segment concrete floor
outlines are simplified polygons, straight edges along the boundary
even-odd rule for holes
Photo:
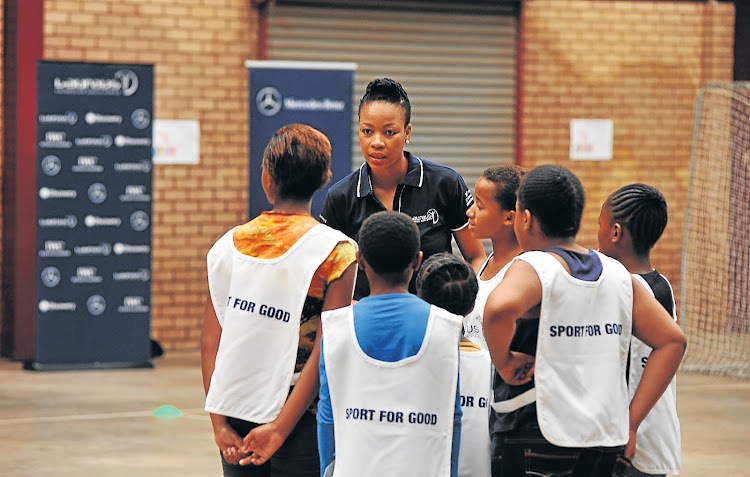
[[[38,372],[22,370],[19,363],[0,360],[0,476],[25,477],[49,476],[60,477],[100,476],[104,477],[221,476],[220,466],[207,415],[202,411],[203,397],[198,352],[168,352],[165,356],[156,360],[154,369]],[[750,475],[750,381],[681,373],[678,378],[678,403],[683,432],[683,477],[730,476]],[[185,414],[181,417],[153,417],[152,412],[162,405],[174,405]]]

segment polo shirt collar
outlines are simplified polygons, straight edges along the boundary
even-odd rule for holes
[[[424,179],[424,166],[421,159],[407,151],[403,151],[408,163],[405,179],[400,183],[414,187],[422,187]],[[373,189],[370,176],[370,169],[366,162],[360,166],[357,187],[357,197],[363,197],[373,193]]]

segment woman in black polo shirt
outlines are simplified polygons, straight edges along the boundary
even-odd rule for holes
[[[449,167],[421,159],[403,149],[409,143],[412,129],[410,122],[411,110],[408,95],[399,83],[387,78],[370,81],[359,105],[359,140],[365,162],[360,168],[331,187],[328,192],[320,217],[321,221],[356,240],[363,221],[374,213],[386,210],[400,211],[412,217],[420,230],[421,248],[425,259],[438,252],[452,252],[451,237],[454,237],[462,254],[475,270],[481,266],[486,257],[481,241],[472,237],[467,227],[466,212],[473,202],[473,196],[460,175]],[[354,298],[359,299],[369,294],[369,287],[364,273],[359,273]],[[409,290],[414,292],[414,279]]]

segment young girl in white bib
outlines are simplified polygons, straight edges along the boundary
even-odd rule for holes
[[[487,298],[492,290],[500,283],[507,269],[507,264],[516,256],[522,252],[515,235],[514,226],[516,195],[522,177],[526,170],[519,166],[509,164],[487,168],[476,182],[474,192],[474,202],[467,212],[471,234],[474,238],[491,240],[493,250],[478,272],[478,291],[474,309],[464,317],[464,335],[471,341],[487,349],[483,331],[483,314]]]
[[[317,476],[319,471],[314,410],[311,406],[318,389],[319,325],[321,312],[347,305],[351,302],[356,271],[356,244],[341,233],[317,222],[310,214],[313,193],[330,179],[330,143],[322,133],[308,126],[293,124],[279,129],[272,137],[264,153],[262,168],[262,184],[272,210],[230,230],[214,244],[207,256],[209,293],[203,322],[201,349],[203,379],[206,396],[205,408],[210,414],[215,440],[220,451],[224,476]]]
[[[490,477],[490,456],[489,405],[491,398],[492,365],[488,351],[464,336],[460,343],[460,380],[462,415],[461,434],[461,444],[458,463],[458,477]],[[432,256],[424,262],[417,275],[416,286],[418,295],[427,302],[460,316],[465,316],[473,310],[478,288],[476,275],[470,266],[463,260],[453,254],[441,253]]]
[[[462,318],[430,304],[407,291],[411,276],[419,267],[422,255],[417,226],[409,216],[396,212],[379,212],[367,218],[360,229],[358,260],[359,267],[367,274],[371,293],[352,306],[322,313],[323,332],[320,363],[320,398],[317,413],[321,470],[335,477],[411,477],[415,476],[456,477],[461,425],[460,389],[458,385],[459,361],[458,348]]]
[[[650,252],[666,228],[668,217],[666,200],[656,188],[645,184],[630,184],[612,193],[602,205],[599,221],[598,241],[600,251],[620,261],[646,289],[650,291],[670,315],[677,321],[673,289],[669,281],[651,265]],[[678,475],[680,470],[681,446],[680,426],[676,406],[676,379],[674,377],[662,396],[638,428],[635,456],[626,477],[663,477],[667,474]],[[639,384],[652,350],[646,344],[634,337],[631,344],[628,378],[628,387],[632,397]]]
[[[503,433],[501,442],[494,442],[500,435],[493,435],[493,451],[502,456],[492,474],[507,477],[534,475],[572,475],[578,477],[599,477],[624,474],[634,453],[638,427],[672,380],[682,358],[686,344],[685,336],[662,306],[616,260],[577,244],[575,238],[580,226],[584,203],[583,187],[576,176],[561,166],[545,165],[533,169],[523,178],[518,194],[515,223],[516,236],[525,252],[514,260],[502,281],[489,297],[485,308],[484,330],[494,365],[508,385],[523,385],[533,378],[534,388],[510,400],[492,404],[497,412],[510,413],[523,409],[529,409]],[[630,403],[625,378],[631,332],[653,349],[640,383]],[[538,320],[538,334],[522,345],[524,352],[512,348],[517,319]]]

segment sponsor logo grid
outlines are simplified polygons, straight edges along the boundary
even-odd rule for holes
[[[38,316],[71,317],[130,317],[150,314],[151,294],[152,148],[153,68],[148,65],[120,65],[50,62],[41,61],[38,68],[37,155],[37,310]]]

